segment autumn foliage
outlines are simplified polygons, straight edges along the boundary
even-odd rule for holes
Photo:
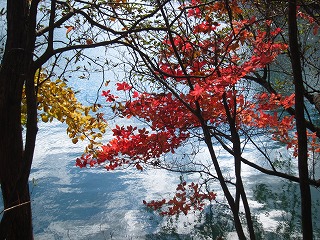
[[[168,205],[167,209],[160,212],[161,215],[176,215],[180,213],[184,213],[185,215],[191,210],[203,210],[205,205],[205,200],[211,201],[215,199],[216,194],[212,192],[206,193],[201,193],[200,190],[199,185],[194,183],[187,185],[185,181],[177,185],[175,196],[171,200],[167,201],[165,199],[158,201],[153,200],[150,202],[142,201],[146,206],[154,210],[162,209],[163,205]]]
[[[310,186],[320,186],[315,171],[318,161],[320,130],[318,118],[320,113],[319,66],[319,1],[260,1],[228,0],[150,1],[140,2],[123,0],[107,1],[26,1],[7,1],[7,9],[2,9],[0,15],[6,14],[6,37],[1,38],[4,48],[0,70],[0,125],[2,137],[0,146],[1,162],[0,177],[4,206],[0,227],[0,239],[33,239],[29,179],[38,128],[37,121],[49,122],[54,119],[67,124],[67,132],[73,143],[87,139],[89,144],[82,156],[75,161],[78,167],[100,167],[111,170],[132,166],[141,171],[150,166],[199,177],[194,183],[180,182],[172,199],[144,202],[146,206],[166,216],[204,209],[204,205],[215,200],[216,196],[210,187],[212,182],[218,181],[230,210],[239,239],[255,239],[254,225],[243,179],[242,164],[269,175],[295,182],[300,185],[301,209],[301,220],[304,239],[313,239]],[[116,71],[121,67],[115,87],[110,85],[103,89],[104,106],[95,103],[91,106],[85,106],[77,100],[75,92],[64,79],[52,79],[53,73],[45,74],[44,68],[61,71],[66,74],[71,67],[89,75],[97,70],[87,66],[97,65],[105,83],[106,68]],[[114,113],[113,117],[131,118],[126,125],[117,124],[112,130],[113,138],[102,145],[99,140],[106,131],[107,124],[101,111],[107,108]],[[275,146],[286,147],[290,159],[296,160],[298,167],[293,173],[282,168],[268,147],[269,143]],[[226,173],[218,156],[220,151],[229,156],[230,166]],[[104,49],[106,55],[92,56],[89,49]],[[259,160],[246,158],[246,152],[254,150]],[[117,60],[111,59],[109,53],[115,53],[117,48],[120,54]],[[199,150],[205,150],[205,159],[199,159]],[[246,220],[240,219],[242,209]],[[281,161],[286,163],[287,159],[281,157]]]
[[[120,95],[126,95],[126,100],[122,101],[120,97],[110,89],[103,91],[102,95],[108,104],[125,118],[135,117],[144,121],[148,125],[143,128],[131,126],[116,126],[113,130],[113,138],[94,153],[86,154],[76,160],[79,167],[94,166],[99,165],[111,170],[128,165],[133,165],[139,170],[143,170],[145,164],[161,167],[161,157],[168,153],[175,153],[176,149],[193,137],[195,129],[208,129],[211,135],[222,143],[231,141],[231,134],[226,126],[233,126],[238,133],[246,136],[253,129],[259,129],[270,136],[270,139],[286,144],[288,148],[293,148],[296,156],[297,141],[294,131],[294,115],[286,112],[294,106],[295,96],[293,92],[277,93],[265,89],[261,91],[250,89],[250,76],[260,73],[280,55],[287,51],[288,45],[278,40],[282,30],[277,27],[273,27],[272,20],[258,20],[254,17],[247,19],[243,18],[241,9],[234,0],[228,7],[222,2],[207,4],[195,0],[178,7],[176,11],[181,11],[186,17],[188,25],[182,19],[175,30],[167,29],[158,42],[158,52],[156,58],[156,64],[150,64],[149,69],[153,78],[150,82],[160,85],[157,90],[151,91],[137,89],[134,83],[118,82],[116,88]],[[144,202],[145,205],[155,210],[162,209],[160,214],[169,215],[181,213],[187,214],[191,209],[204,209],[203,200],[213,201],[215,197],[214,192],[201,193],[199,184],[194,183],[188,184],[184,182],[178,185],[176,195],[170,200]],[[319,152],[320,148],[315,134],[310,132],[310,140],[313,151]]]
[[[58,79],[54,81],[50,79],[44,69],[39,69],[35,76],[35,85],[37,93],[37,99],[38,103],[37,108],[39,112],[39,116],[38,119],[44,122],[52,122],[54,119],[67,124],[66,132],[75,145],[80,140],[88,140],[89,143],[84,152],[89,152],[99,145],[103,134],[106,130],[107,124],[100,110],[101,105],[95,104],[88,106],[83,105],[77,98],[74,89],[68,86],[66,81]],[[27,109],[25,92],[23,92],[21,119],[23,125],[25,125],[27,121]]]

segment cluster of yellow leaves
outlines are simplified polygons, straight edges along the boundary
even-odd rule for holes
[[[75,92],[63,81],[59,79],[55,81],[48,79],[46,74],[42,72],[37,72],[35,80],[35,85],[37,89],[37,94],[39,118],[44,122],[50,122],[54,119],[67,124],[67,132],[73,143],[76,143],[80,140],[86,139],[90,142],[86,148],[86,152],[91,151],[101,143],[97,140],[102,138],[102,134],[106,131],[107,123],[103,118],[103,114],[98,112],[98,108],[102,107],[98,104],[94,104],[91,106],[85,106],[79,102],[75,95]],[[25,97],[23,97],[22,106],[22,124],[25,124],[26,120],[26,106]]]

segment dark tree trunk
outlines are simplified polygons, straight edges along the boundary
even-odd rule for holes
[[[218,160],[215,154],[215,152],[213,148],[213,144],[211,138],[210,132],[203,120],[201,116],[200,115],[199,119],[201,122],[205,140],[205,142],[207,146],[214,166],[220,183],[225,196],[232,212],[235,227],[238,237],[239,240],[246,240],[246,238],[240,218],[238,209],[226,183],[219,165]]]
[[[35,141],[36,129],[36,107],[33,78],[34,77],[33,58],[33,53],[35,41],[35,26],[37,1],[33,1],[29,7],[29,1],[23,0],[11,0],[7,2],[7,41],[0,71],[0,160],[0,181],[5,211],[1,220],[0,229],[0,239],[22,239],[26,240],[33,239],[31,207],[28,182],[31,166]],[[21,123],[21,103],[23,86],[26,86],[28,109],[25,150],[23,147],[23,141]]]
[[[298,134],[298,163],[300,183],[301,201],[302,230],[303,234],[303,239],[313,239],[312,215],[311,208],[311,196],[309,183],[308,162],[308,151],[306,129],[306,123],[304,115],[304,88],[300,58],[300,54],[298,40],[298,34],[296,14],[296,1],[290,0],[289,3],[289,39],[290,53],[293,72],[295,89],[295,112],[296,126]]]
[[[251,240],[256,240],[254,229],[251,213],[248,201],[243,184],[242,180],[241,171],[241,144],[240,137],[236,128],[236,116],[235,118],[237,103],[235,97],[233,100],[234,104],[234,108],[231,113],[227,102],[226,93],[223,93],[223,101],[228,121],[230,129],[233,148],[233,153],[235,166],[236,186],[236,194],[235,201],[236,209],[239,213],[240,197],[241,197],[245,212],[245,215],[247,223],[249,235]],[[232,117],[232,112],[235,114]]]

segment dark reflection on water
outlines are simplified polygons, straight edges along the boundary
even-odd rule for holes
[[[263,204],[261,211],[267,215],[275,211],[279,211],[281,213],[276,217],[273,218],[278,221],[278,224],[272,233],[268,232],[269,235],[276,235],[282,239],[290,239],[294,236],[300,236],[301,221],[300,204],[301,204],[300,197],[300,192],[298,184],[287,181],[283,181],[282,185],[278,188],[274,188],[272,184],[265,183],[257,184],[253,190],[253,196],[255,200]],[[319,190],[312,187],[311,190],[314,199],[313,206],[313,226],[315,231],[315,235],[319,238],[320,237],[319,232],[320,228],[319,215],[320,204],[319,199]]]

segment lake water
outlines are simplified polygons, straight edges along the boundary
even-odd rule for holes
[[[147,233],[153,233],[156,229],[158,220],[155,215],[145,210],[142,203],[148,196],[162,194],[173,188],[175,178],[163,171],[138,172],[133,170],[125,171],[106,172],[105,170],[80,169],[75,166],[75,158],[81,155],[82,148],[71,143],[66,136],[64,126],[58,123],[49,125],[39,134],[37,147],[31,177],[35,179],[35,184],[32,192],[34,220],[34,229],[36,239],[92,239],[118,239],[141,238]]]
[[[65,126],[57,121],[49,124],[40,123],[40,128],[31,176],[32,199],[35,239],[179,239],[192,239],[191,236],[197,236],[195,229],[201,225],[194,214],[179,219],[176,224],[171,225],[167,220],[148,210],[142,204],[142,200],[160,199],[173,192],[179,179],[178,175],[161,170],[150,169],[146,171],[140,172],[134,169],[129,169],[121,171],[108,172],[102,169],[82,169],[75,167],[75,159],[82,154],[83,146],[72,144],[65,133]],[[271,208],[264,204],[252,199],[253,190],[257,184],[266,183],[273,190],[282,187],[281,191],[284,195],[283,201],[290,203],[285,210],[289,211],[294,206],[290,195],[299,194],[297,186],[284,188],[280,180],[265,176],[244,166],[243,174],[246,181],[247,189],[251,189],[248,193],[251,198],[250,204],[255,212],[259,211],[258,217],[268,231],[275,231],[281,221],[291,217],[278,207]],[[225,167],[233,162],[220,156],[226,162]],[[175,233],[171,233],[173,225],[175,226]],[[222,193],[218,191],[220,201]],[[319,200],[319,191],[316,192]],[[209,237],[200,239],[212,239]],[[234,239],[231,234],[230,239]]]
[[[55,121],[51,123],[40,123],[30,181],[35,239],[39,240],[72,239],[78,240],[85,239],[120,239],[215,239],[215,235],[209,232],[212,231],[216,233],[228,231],[228,217],[225,209],[219,204],[213,204],[214,227],[207,224],[204,217],[197,214],[192,214],[175,219],[162,218],[158,214],[148,210],[142,204],[142,200],[161,199],[172,195],[179,180],[179,175],[161,170],[151,169],[141,172],[131,169],[108,172],[102,169],[80,169],[75,166],[75,159],[82,154],[85,144],[72,144],[71,140],[67,137],[65,125]],[[257,172],[244,165],[242,170],[251,206],[260,223],[267,232],[265,239],[288,239],[292,238],[290,231],[294,230],[295,224],[299,220],[298,213],[298,186]],[[91,74],[91,79],[99,79],[94,83],[90,81],[79,81],[76,73],[71,73],[70,80],[75,87],[82,90],[79,96],[83,101],[94,102],[96,95],[96,91],[100,85],[101,74]],[[315,215],[319,214],[320,209],[319,205],[320,197],[319,189],[312,189],[314,201],[318,201],[314,209]],[[233,160],[228,156],[220,153],[219,157],[224,169],[233,164]],[[220,203],[224,200],[218,184],[215,186]],[[276,235],[280,225],[285,232],[282,238]],[[274,146],[275,153],[284,152],[282,147]],[[255,152],[250,147],[248,153],[254,160]],[[237,238],[231,232],[227,238],[232,240]],[[112,125],[122,123],[115,121],[108,122]],[[207,156],[205,150],[200,157],[204,158]],[[111,135],[107,132],[105,139],[110,139]],[[0,210],[2,210],[2,199],[0,199]],[[319,228],[319,217],[315,224]],[[60,34],[65,36],[65,30]]]

